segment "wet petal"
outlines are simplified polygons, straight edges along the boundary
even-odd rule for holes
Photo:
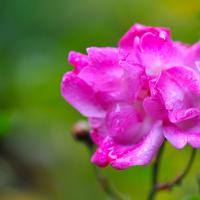
[[[106,47],[102,48],[96,47],[89,47],[91,48],[87,48],[87,50],[88,56],[90,60],[92,65],[98,67],[109,67],[118,64],[118,49],[116,48]]]
[[[162,131],[161,122],[156,122],[153,126],[151,130],[138,144],[132,145],[120,145],[116,143],[112,140],[112,138],[107,137],[95,153],[92,158],[92,162],[102,167],[104,167],[110,164],[115,168],[118,169],[123,169],[136,165],[146,165],[150,163],[153,158],[160,147],[164,139],[164,137]]]
[[[88,66],[89,62],[89,60],[87,56],[83,54],[73,51],[70,51],[68,57],[68,62],[75,67],[75,70],[73,70],[77,73],[81,71],[81,69],[87,66]]]
[[[185,53],[185,56],[184,61],[185,65],[192,67],[192,68],[197,70],[198,64],[200,61],[200,41],[197,42],[197,43],[193,45],[189,48],[187,50]]]
[[[107,127],[109,134],[113,139],[115,141],[119,144],[132,144],[137,142],[146,134],[147,130],[142,130],[144,129],[142,128],[146,126],[142,123],[144,122],[139,112],[131,105],[116,104],[108,113],[106,117],[106,121]]]
[[[77,75],[72,72],[70,72],[65,74],[62,81],[61,88],[62,95],[65,99],[67,101],[79,111],[79,112],[88,117],[103,117],[105,116],[105,112],[100,105],[98,101],[92,88],[86,83],[81,79],[77,77]]]
[[[168,33],[169,34],[170,34],[170,30],[166,28],[158,27],[152,27],[146,26],[139,24],[134,24],[123,36],[119,42],[119,46],[122,48],[129,48],[133,47],[134,38],[137,37],[141,37],[144,33],[149,32],[153,33],[157,33],[161,31],[164,31]]]
[[[152,75],[159,74],[160,72],[163,68],[171,59],[174,52],[172,41],[170,40],[169,36],[166,31],[161,31],[158,35],[148,32],[143,35],[140,42],[140,51],[139,56],[142,63],[146,68],[146,71],[148,75]]]
[[[183,147],[187,144],[188,144],[195,148],[200,148],[200,121],[198,117],[197,119],[193,119],[183,123],[177,124],[169,124],[165,125],[163,131],[166,138],[172,145],[178,149],[184,148]]]
[[[150,97],[146,97],[143,102],[144,109],[148,115],[152,117],[153,119],[158,120],[163,120],[167,118],[167,112],[163,104],[159,98],[158,96],[154,96]]]
[[[199,97],[194,95],[199,94],[200,90],[200,80],[195,71],[189,68],[185,67],[174,67],[172,68],[167,70],[163,72],[162,73],[157,82],[155,86],[161,96],[161,98],[165,106],[169,113],[169,118],[171,122],[175,123],[192,118],[199,116],[200,112],[199,105]]]

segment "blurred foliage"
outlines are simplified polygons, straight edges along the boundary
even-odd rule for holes
[[[0,136],[9,132],[11,127],[11,120],[9,114],[1,113],[0,118]]]
[[[200,200],[200,197],[198,196],[192,196],[186,199],[187,200]]]
[[[171,27],[173,39],[192,44],[200,38],[200,2],[196,0],[189,1],[185,0],[154,0],[150,1],[146,0],[68,0],[1,0],[0,13],[0,23],[1,27],[0,34],[0,107],[0,200],[11,200],[59,200],[68,199],[72,200],[107,199],[95,179],[89,159],[87,150],[80,144],[75,142],[69,133],[73,123],[82,118],[73,108],[66,103],[60,95],[60,82],[63,74],[72,68],[66,63],[66,56],[70,49],[84,52],[87,46],[116,46],[117,42],[124,32],[134,23],[138,22],[148,25]],[[118,190],[134,199],[145,199],[150,185],[150,166],[146,167],[134,167],[124,171],[117,171],[110,168],[103,169],[108,175]],[[198,199],[198,187],[196,178],[199,167],[199,154],[193,169],[181,187],[177,187],[171,192],[163,192],[159,194],[157,199],[163,200],[192,199]],[[182,151],[174,150],[169,144],[163,162],[161,180],[167,180],[173,177],[184,165],[189,153],[187,148]],[[190,198],[190,194],[196,196]]]

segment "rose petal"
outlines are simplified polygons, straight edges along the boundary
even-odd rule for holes
[[[169,34],[170,34],[170,30],[166,28],[160,27],[152,27],[146,26],[139,24],[134,24],[123,36],[119,42],[119,46],[122,48],[128,48],[133,47],[133,42],[135,37],[140,37],[146,32],[157,33],[161,31],[164,31],[168,33]]]
[[[140,24],[135,24],[126,32],[119,42],[119,55],[120,60],[129,62],[129,63],[133,64],[140,63],[140,58],[138,58],[138,47],[141,37],[146,33],[152,33],[158,35],[162,31],[166,32],[169,36],[170,34],[170,30],[165,28],[157,27],[152,27],[144,26]]]
[[[180,109],[174,110],[170,112],[169,113],[169,118],[172,123],[176,123],[186,120],[191,119],[195,117],[200,116],[200,109],[198,108],[191,108],[187,109]]]
[[[158,122],[153,125],[151,130],[147,135],[142,142],[137,145],[131,150],[122,156],[118,158],[111,162],[111,165],[116,168],[121,169],[128,168],[126,167],[137,165],[145,165],[149,164],[157,152],[161,145],[164,140],[164,135],[163,137],[161,122]]]
[[[163,104],[159,98],[158,96],[154,96],[150,97],[146,97],[143,102],[143,105],[144,109],[148,115],[152,117],[155,120],[163,120],[167,118],[167,112]]]
[[[101,66],[102,67],[109,67],[118,64],[118,49],[116,48],[106,47],[102,48],[96,47],[89,47],[91,48],[87,48],[87,50],[88,56],[90,60],[92,65],[97,67]]]
[[[197,68],[197,63],[200,62],[200,41],[197,42],[197,43],[193,45],[190,48],[189,47],[185,53],[185,56],[184,61],[185,65],[189,66],[195,69],[197,69],[196,66]]]
[[[142,123],[144,122],[141,115],[140,114],[132,105],[121,104],[117,104],[107,113],[106,120],[107,128],[110,136],[114,139],[113,140],[119,144],[132,144],[138,142],[144,135],[148,131],[149,127],[147,127]]]
[[[183,107],[184,101],[184,92],[176,82],[174,81],[172,76],[165,72],[162,72],[157,82],[155,87],[158,92],[161,96],[161,97],[166,109],[170,111],[174,109],[179,109]]]
[[[184,66],[176,66],[167,70],[166,73],[168,73],[181,87],[186,88],[190,91],[197,95],[200,95],[200,78],[199,74],[195,73],[197,72],[191,68]]]
[[[80,78],[78,78],[76,74],[72,72],[69,72],[64,75],[61,85],[61,89],[62,95],[65,99],[67,101],[79,111],[79,112],[88,117],[103,117],[105,116],[105,112],[98,102],[98,101],[92,88]]]
[[[182,149],[186,144],[188,144],[195,148],[200,148],[200,122],[199,118],[197,119],[193,119],[186,122],[181,123],[176,125],[172,124],[169,124],[165,125],[163,131],[166,138],[172,145],[178,149]]]
[[[107,137],[92,157],[92,162],[102,167],[104,167],[110,164],[115,168],[118,169],[123,169],[136,165],[145,165],[149,164],[155,155],[162,143],[164,139],[164,137],[162,131],[161,122],[156,122],[153,126],[151,130],[144,139],[137,144],[133,145],[120,145],[115,143],[112,139],[112,138]]]
[[[155,87],[161,96],[162,99],[166,109],[168,110],[169,114],[169,118],[171,122],[175,123],[192,118],[196,117],[200,114],[199,103],[199,97],[198,97],[194,95],[195,94],[199,94],[200,90],[200,80],[195,71],[187,67],[173,67],[173,68],[163,71],[157,82]],[[191,93],[191,92],[195,93],[194,94]]]
[[[146,68],[146,71],[148,75],[150,75],[159,74],[160,72],[167,63],[169,63],[174,53],[174,50],[172,42],[169,37],[168,33],[162,30],[159,34],[155,34],[148,32],[144,34],[141,38],[140,43],[140,51],[139,56],[142,63]]]
[[[89,62],[89,60],[87,56],[83,54],[73,51],[70,51],[68,57],[68,62],[75,67],[74,73],[75,71],[76,73],[80,72],[81,69],[87,66],[88,66]]]
[[[90,135],[92,140],[95,144],[100,145],[107,136],[108,136],[108,132],[106,127],[105,118],[89,118],[88,123],[89,121],[89,124],[92,128],[91,132],[90,130]]]

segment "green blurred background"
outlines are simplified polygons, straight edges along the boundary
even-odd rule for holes
[[[67,64],[66,58],[69,50],[85,52],[85,48],[91,46],[116,46],[119,39],[130,26],[137,22],[147,25],[164,26],[170,27],[173,31],[172,38],[192,44],[200,38],[200,0],[195,0],[159,0],[65,0],[0,0],[0,200],[101,200],[108,199],[99,186],[94,176],[86,148],[81,144],[74,141],[70,134],[71,125],[82,118],[73,108],[64,101],[60,94],[60,83],[63,74],[72,68]],[[128,199],[141,200],[145,199],[150,186],[150,178],[151,166],[146,167],[133,167],[124,171],[116,171],[109,167],[103,170],[112,181],[116,188],[121,192],[127,194]],[[179,199],[190,200],[200,199],[198,195],[200,191],[197,182],[197,175],[200,171],[199,154],[194,166],[181,187],[177,187],[171,192],[162,192],[157,195],[157,200],[175,200]],[[180,152],[168,145],[162,165],[161,180],[167,180],[173,177],[183,167],[189,154],[189,147]]]

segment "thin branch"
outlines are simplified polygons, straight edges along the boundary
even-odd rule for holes
[[[158,183],[158,177],[160,162],[162,155],[164,146],[159,152],[153,167],[152,185],[152,188],[148,198],[148,200],[152,200],[154,199],[157,192],[163,190],[171,190],[173,187],[181,184],[183,180],[186,176],[190,170],[192,166],[193,162],[195,158],[196,153],[196,149],[192,149],[192,151],[189,159],[186,166],[182,172],[176,177],[172,180],[164,183]]]
[[[198,190],[200,194],[200,173],[197,174],[197,178]]]
[[[158,177],[160,165],[160,163],[163,153],[165,145],[165,141],[159,150],[158,154],[157,155],[156,159],[153,166],[152,177],[152,187],[149,194],[148,199],[149,200],[153,200],[155,197],[157,190]]]
[[[171,190],[174,186],[179,185],[181,184],[183,180],[186,176],[190,170],[192,166],[196,153],[196,149],[192,149],[192,151],[189,159],[187,164],[185,168],[182,172],[181,174],[180,174],[172,180],[168,182],[164,183],[158,184],[156,188],[157,191],[164,190]]]
[[[123,198],[119,195],[117,191],[114,190],[110,182],[107,178],[98,167],[97,167],[93,165],[94,172],[98,181],[101,186],[101,187],[104,191],[110,198],[112,200],[123,200]],[[88,145],[86,145],[89,151],[91,157],[91,153],[92,155],[93,150],[92,146]]]
[[[84,143],[87,148],[91,157],[92,154],[93,152],[93,147],[94,145],[89,135],[89,132],[90,128],[87,122],[83,121],[78,121],[74,126],[72,130],[72,134],[74,138],[78,141]],[[111,200],[123,200],[123,199],[112,187],[108,179],[103,175],[102,171],[95,166],[92,167],[94,167],[94,171],[97,179],[105,193],[109,196]]]
[[[95,166],[94,165],[94,169],[97,179],[99,182],[102,188],[105,192],[110,198],[110,199],[115,200],[123,200],[122,197],[120,197],[118,193],[113,189],[109,181],[108,180],[100,170]]]

